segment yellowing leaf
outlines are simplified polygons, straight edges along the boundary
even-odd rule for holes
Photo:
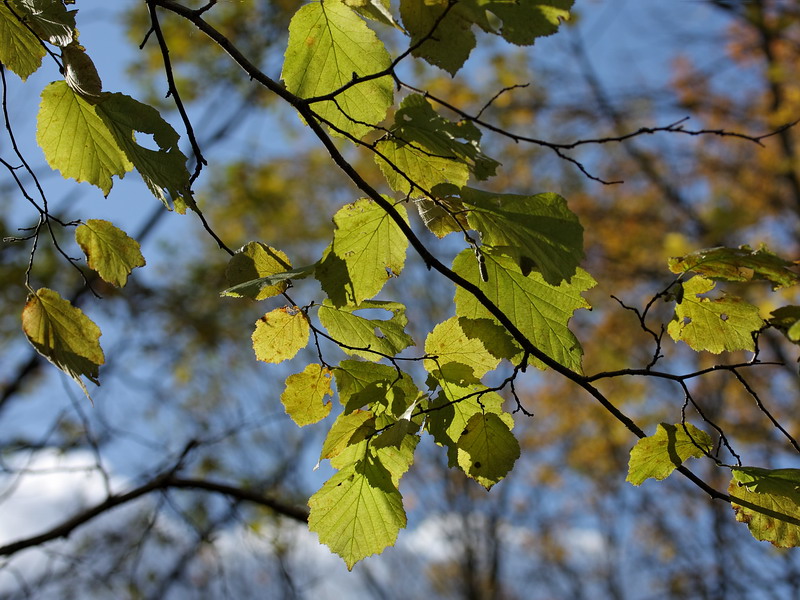
[[[467,423],[463,433],[458,441],[458,464],[466,474],[488,489],[504,478],[520,455],[520,448],[507,423],[498,414],[481,412],[472,416]]]
[[[753,467],[732,468],[732,478],[728,491],[731,498],[731,505],[735,512],[737,521],[746,523],[753,537],[759,540],[768,541],[776,546],[786,548],[800,546],[800,469],[778,469],[772,470]]]
[[[45,54],[45,49],[39,39],[18,19],[26,13],[16,1],[12,5],[14,12],[4,3],[0,2],[0,62],[20,77],[23,81],[38,69]]]
[[[133,164],[119,145],[114,135],[97,112],[96,106],[71,89],[64,80],[49,84],[42,92],[42,99],[38,116],[37,140],[50,167],[59,170],[65,178],[73,178],[79,182],[85,181],[100,188],[106,196],[112,188],[112,175],[122,177],[133,168]]]
[[[108,221],[90,219],[76,229],[75,238],[86,256],[89,267],[97,272],[102,279],[118,287],[124,287],[133,268],[145,266],[146,262],[141,253],[139,243]]]
[[[383,71],[389,67],[391,60],[383,44],[375,34],[353,10],[338,0],[326,0],[305,5],[294,15],[289,26],[289,39],[282,74],[287,90],[303,98],[323,96],[334,92],[357,77],[361,77]],[[335,101],[327,100],[311,105],[314,111],[337,128],[359,138],[365,135],[382,121],[393,102],[393,80],[387,76],[358,83],[335,96]]]
[[[400,493],[393,481],[390,472],[368,452],[363,458],[338,472],[316,493],[309,500],[309,529],[318,533],[320,542],[328,546],[331,551],[342,557],[350,570],[357,561],[371,555],[382,552],[384,548],[394,544],[400,529],[406,526],[406,518]]]
[[[575,309],[590,307],[581,294],[595,285],[593,278],[580,268],[569,282],[564,282],[557,286],[549,285],[537,271],[524,276],[517,263],[509,257],[489,251],[484,251],[488,281],[482,281],[474,253],[468,249],[460,253],[453,262],[453,269],[458,273],[482,289],[489,299],[505,313],[523,334],[545,353],[563,365],[577,372],[581,370],[582,349],[579,342],[568,328],[568,323]],[[469,319],[495,318],[470,294],[457,287],[455,298],[457,316]]]
[[[79,309],[63,298],[55,291],[42,287],[29,297],[22,314],[22,327],[29,341],[38,352],[76,381],[89,398],[88,392],[80,376],[84,376],[98,385],[99,366],[104,364],[104,355],[99,343],[100,329]]]
[[[341,208],[334,217],[336,227],[332,244],[326,251],[316,271],[317,277],[334,306],[358,305],[376,295],[390,277],[399,275],[404,266],[408,242],[399,227],[382,208],[370,200],[362,199]],[[407,222],[407,215],[403,205],[399,204],[394,207]]]
[[[260,242],[251,242],[238,250],[229,262],[225,272],[226,278],[230,286],[235,287],[240,284],[286,272],[291,270],[291,265],[287,256],[282,252]],[[249,297],[259,301],[282,293],[288,288],[288,278],[274,284],[256,288],[255,286],[235,292],[229,291],[223,293],[226,295],[241,297]]]
[[[405,315],[405,306],[396,302],[366,301],[355,307],[335,307],[326,299],[318,313],[320,321],[334,339],[341,344],[342,350],[347,354],[357,356],[376,362],[382,359],[382,355],[393,356],[413,344],[413,339],[404,331],[408,321]],[[355,311],[389,311],[392,315],[390,319],[370,319],[357,315]]]
[[[331,386],[331,371],[327,368],[317,364],[309,364],[303,372],[289,376],[286,380],[286,387],[280,398],[287,413],[298,426],[303,426],[315,423],[323,419],[331,412],[331,402],[324,403],[325,396],[331,396],[333,392]]]
[[[310,329],[308,321],[304,313],[296,307],[290,308],[283,307],[272,311],[264,315],[256,324],[256,328],[252,336],[253,347],[258,360],[270,363],[278,363],[292,358],[303,348],[308,344]]]
[[[458,317],[453,317],[436,326],[426,339],[425,348],[426,355],[436,356],[436,360],[430,359],[425,361],[426,369],[439,380],[444,380],[463,385],[478,383],[484,375],[499,365],[500,359],[489,353],[480,340],[467,337],[461,327]]]
[[[675,319],[668,324],[668,332],[675,341],[681,340],[697,351],[705,350],[717,354],[724,351],[754,350],[755,345],[753,334],[763,326],[764,322],[759,316],[758,308],[739,298],[727,297],[713,299],[698,296],[714,289],[715,283],[698,275],[683,284],[683,297],[681,302],[676,305]]]
[[[682,424],[672,425],[663,423],[658,425],[654,435],[639,440],[630,453],[629,468],[626,480],[636,486],[640,485],[648,478],[663,480],[668,476],[689,457],[699,458],[711,450],[713,444],[709,435],[688,422],[685,431]]]

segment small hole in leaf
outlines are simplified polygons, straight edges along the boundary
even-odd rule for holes
[[[475,468],[480,469],[482,465],[480,462],[475,462],[474,465]]]
[[[157,151],[162,150],[159,146],[155,141],[153,135],[148,133],[136,132],[135,137],[136,144],[142,147],[150,150]]]
[[[683,325],[687,325],[691,323],[692,321],[692,320],[689,316],[683,318]]]
[[[723,313],[720,316],[721,320],[723,321],[727,321],[729,317],[728,316],[727,314]]]

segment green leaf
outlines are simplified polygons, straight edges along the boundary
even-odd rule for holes
[[[317,277],[334,306],[358,305],[376,295],[389,278],[398,276],[403,269],[408,242],[402,231],[382,208],[370,200],[362,199],[341,208],[334,217],[335,229],[332,243],[325,252],[316,272]],[[408,220],[405,208],[401,203],[394,206],[404,220]]]
[[[357,410],[350,413],[342,413],[336,420],[328,433],[322,448],[320,459],[331,459],[339,455],[348,447],[359,443],[375,433],[375,422],[373,412]]]
[[[173,201],[177,210],[182,213],[193,201],[188,194],[189,178],[185,157],[178,148],[178,134],[163,120],[155,109],[122,94],[102,94],[96,98],[84,97],[63,81],[51,83],[43,90],[38,119],[37,141],[42,148],[48,163],[52,168],[60,170],[64,177],[88,182],[98,187],[107,195],[112,187],[112,175],[122,177],[135,167],[153,194],[169,208],[169,199]],[[136,144],[134,131],[152,135],[160,150],[152,150]]]
[[[467,423],[458,441],[458,464],[466,474],[488,489],[504,478],[520,455],[520,447],[507,422],[498,415],[490,412],[486,413],[481,412],[473,415]]]
[[[267,297],[272,296],[272,290],[280,288],[285,285],[288,287],[289,280],[296,279],[302,279],[312,275],[317,267],[317,263],[309,265],[263,277],[242,282],[224,290],[220,294],[221,296],[257,298],[263,290],[268,290],[269,293]],[[241,262],[236,268],[237,273],[239,268],[247,265],[247,261],[241,258]],[[282,255],[282,252],[274,250],[276,259]]]
[[[20,77],[24,81],[41,66],[42,59],[46,53],[41,41],[18,19],[25,16],[25,12],[19,3],[12,2],[14,12],[4,3],[0,2],[0,62]]]
[[[222,295],[238,297],[248,297],[256,300],[260,300],[281,294],[288,288],[288,278],[279,281],[272,285],[252,285],[253,281],[261,281],[279,274],[284,275],[291,267],[288,257],[282,252],[260,242],[250,242],[238,250],[229,262],[225,273],[228,284],[232,287],[224,291]],[[239,284],[251,284],[244,287]]]
[[[289,40],[281,76],[288,91],[302,98],[325,96],[334,92],[355,78],[375,74],[388,68],[392,61],[383,44],[374,33],[353,10],[338,0],[326,0],[305,5],[294,15],[289,26]],[[393,82],[391,77],[386,76],[358,83],[335,96],[335,101],[327,100],[311,105],[315,112],[335,127],[358,138],[362,137],[384,119],[389,108],[393,103]]]
[[[690,423],[686,423],[686,430],[682,424],[671,425],[663,423],[658,425],[655,434],[639,440],[630,453],[629,468],[626,480],[636,486],[640,485],[648,478],[663,480],[687,459],[691,457],[699,458],[712,449],[713,443],[709,435]]]
[[[377,427],[383,427],[397,421],[418,398],[421,393],[409,375],[398,371],[391,366],[351,360],[341,362],[334,370],[334,374],[340,401],[345,406],[345,412],[351,412],[365,406],[369,407],[378,418]]]
[[[732,478],[728,491],[731,498],[731,505],[735,512],[737,521],[746,523],[753,537],[759,540],[768,541],[779,548],[800,547],[800,469],[765,469],[754,467],[738,467],[732,469]]]
[[[467,231],[470,227],[467,221],[464,207],[458,199],[445,197],[437,197],[434,200],[422,198],[415,201],[420,215],[427,228],[438,237],[442,238],[450,233]]]
[[[765,323],[760,317],[758,308],[739,298],[727,297],[713,299],[698,296],[714,289],[715,283],[698,275],[683,284],[683,297],[681,302],[676,305],[675,319],[668,324],[668,332],[675,341],[683,340],[695,351],[705,350],[716,354],[725,351],[747,350],[752,352],[755,348],[754,335]]]
[[[468,338],[479,340],[490,354],[500,359],[504,358],[515,362],[522,357],[522,350],[505,328],[488,318],[480,319],[469,319],[461,317],[459,321],[462,329]]]
[[[784,260],[771,252],[763,246],[756,250],[746,245],[738,248],[717,247],[698,251],[688,255],[669,259],[669,267],[673,273],[682,274],[691,271],[709,279],[742,282],[758,279],[770,281],[775,289],[792,286],[800,282],[800,277],[792,268],[796,267],[796,263]]]
[[[405,26],[411,36],[411,46],[422,43],[412,54],[422,57],[429,62],[446,70],[453,75],[460,69],[475,46],[475,36],[471,28],[475,23],[486,32],[501,35],[506,41],[518,45],[532,45],[537,38],[555,33],[562,21],[568,19],[573,0],[528,0],[521,2],[510,0],[462,0],[454,5],[440,22],[436,25],[449,4],[446,0],[401,0],[400,11]],[[502,22],[502,27],[496,27],[497,22]]]
[[[425,361],[425,367],[436,379],[449,381],[457,384],[464,385],[479,383],[483,376],[497,367],[500,359],[490,353],[480,340],[468,337],[462,329],[458,317],[452,317],[442,323],[438,324],[428,336],[425,343],[425,354],[438,357],[434,360],[430,359]]]
[[[480,232],[483,243],[515,259],[525,276],[532,270],[540,271],[548,283],[555,285],[572,277],[583,258],[583,230],[576,215],[569,210],[565,200],[557,194],[547,193],[530,196],[491,193],[469,188],[461,188],[461,201],[468,210],[467,219],[471,228]]]
[[[335,307],[329,300],[325,300],[318,313],[320,321],[334,339],[345,346],[340,346],[344,352],[352,356],[358,356],[371,361],[379,361],[384,355],[393,357],[404,349],[414,344],[413,339],[404,331],[408,321],[405,315],[405,307],[401,303],[382,301],[366,301],[355,307]],[[377,309],[390,312],[392,316],[389,320],[370,319],[357,315],[354,311],[369,310]]]
[[[324,398],[333,394],[331,386],[331,370],[316,364],[308,364],[303,372],[289,376],[286,380],[286,387],[280,398],[287,413],[298,426],[303,426],[315,423],[323,419],[331,412],[331,402],[325,403]]]
[[[73,178],[79,182],[85,181],[100,188],[107,197],[112,185],[111,177],[115,175],[122,177],[133,168],[133,164],[119,145],[114,135],[97,112],[95,105],[71,89],[65,81],[50,83],[42,92],[42,99],[38,116],[37,140],[50,167],[59,170],[65,178]]]
[[[43,356],[77,382],[88,398],[88,391],[80,376],[84,376],[98,385],[99,366],[105,363],[104,355],[99,343],[100,329],[79,309],[63,298],[55,291],[42,287],[29,297],[22,314],[22,325],[24,333],[37,352]]]
[[[769,324],[781,331],[791,341],[795,343],[800,343],[800,306],[791,305],[778,308],[772,312]]]
[[[108,221],[91,219],[76,228],[75,238],[86,256],[88,265],[92,269],[96,271],[103,280],[118,287],[124,287],[133,268],[145,266],[146,262],[141,253],[139,243]]]
[[[525,337],[554,360],[574,371],[581,372],[582,349],[577,339],[568,328],[568,323],[575,310],[590,307],[581,294],[595,285],[594,279],[582,269],[578,269],[572,279],[557,286],[549,285],[537,271],[524,276],[515,261],[506,256],[489,251],[484,251],[488,281],[482,281],[474,253],[470,250],[463,250],[453,262],[453,270],[480,288],[492,303],[504,312]],[[458,287],[455,296],[457,316],[469,319],[494,319],[473,295]]]
[[[306,315],[296,307],[283,307],[272,311],[264,315],[256,324],[256,328],[252,336],[253,347],[258,360],[270,363],[278,363],[292,358],[303,348],[308,344],[310,329]]]
[[[479,147],[481,133],[475,125],[467,121],[455,123],[441,117],[422,95],[412,94],[404,99],[395,115],[394,123],[385,139],[377,143],[377,150],[386,157],[386,161],[376,153],[375,159],[392,189],[415,198],[427,195],[418,188],[412,189],[409,179],[428,192],[437,184],[449,183],[461,186],[466,184],[471,172],[481,181],[493,175],[500,164],[482,154]]]
[[[502,410],[503,400],[496,392],[490,392],[484,385],[474,386],[460,386],[442,379],[440,383],[441,391],[430,404],[429,409],[436,409],[426,413],[426,428],[433,437],[436,443],[447,448],[448,454],[449,466],[454,467],[458,465],[458,442],[463,434],[470,419],[476,414],[491,413],[496,414],[505,421],[509,428],[513,427],[513,418]]]
[[[344,0],[344,3],[366,18],[380,22],[401,29],[401,27],[395,21],[391,13],[390,0]]]
[[[338,472],[316,493],[309,500],[309,529],[318,533],[320,542],[326,545],[344,560],[349,570],[358,561],[370,555],[380,553],[395,542],[400,529],[406,527],[406,518],[400,493],[393,481],[390,472],[372,455],[366,452],[363,458]]]
[[[77,40],[75,17],[77,10],[67,10],[63,3],[57,0],[10,0],[18,15],[23,16],[25,20],[39,37],[54,45],[64,47]]]
[[[415,432],[420,428],[417,423],[402,419],[390,425],[379,434],[349,445],[345,446],[340,453],[330,459],[331,465],[337,469],[345,469],[367,454],[371,455],[387,469],[394,485],[398,486],[401,478],[410,468],[413,463],[415,449],[419,441],[419,437]]]
[[[109,130],[113,133],[118,144],[135,167],[152,193],[169,209],[171,200],[179,214],[185,212],[187,206],[193,206],[194,202],[189,193],[189,173],[186,167],[186,158],[179,148],[179,135],[160,115],[157,110],[130,97],[119,93],[104,95],[97,105],[97,114],[102,118]],[[136,141],[136,132],[151,136],[159,150],[154,150],[141,146]]]

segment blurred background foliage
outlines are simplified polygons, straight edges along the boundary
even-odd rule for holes
[[[305,597],[502,599],[559,598],[788,598],[800,596],[800,563],[797,554],[754,541],[725,504],[713,503],[680,477],[635,488],[624,482],[632,436],[605,411],[563,379],[530,369],[517,388],[533,418],[516,415],[522,457],[508,479],[488,493],[446,466],[445,453],[427,440],[419,446],[415,465],[402,487],[411,519],[397,546],[346,573],[303,527],[249,504],[204,492],[173,490],[155,493],[99,519],[63,542],[0,563],[4,598],[123,598]],[[93,409],[19,343],[18,323],[27,248],[6,242],[0,255],[0,340],[16,360],[3,369],[0,444],[6,506],[21,502],[34,465],[69,474],[69,456],[81,457],[82,475],[116,490],[146,480],[185,452],[180,473],[254,489],[302,506],[327,469],[313,470],[326,425],[299,431],[284,413],[279,398],[288,368],[268,368],[253,359],[248,336],[266,306],[220,297],[227,257],[194,223],[178,236],[157,212],[137,233],[152,266],[135,275],[124,291],[102,290],[102,303],[83,293],[84,307],[101,322],[108,361]],[[596,48],[627,9],[624,2],[577,2],[575,20],[559,34],[526,51],[489,42],[455,79],[428,67],[410,66],[420,86],[474,115],[502,88],[529,83],[501,94],[482,116],[510,131],[554,142],[610,137],[691,117],[684,127],[760,135],[800,117],[800,7],[782,1],[653,3],[634,12],[649,18],[633,35],[642,53],[608,65]],[[608,186],[591,179],[547,148],[485,133],[484,149],[504,166],[486,187],[509,192],[560,192],[586,228],[586,268],[600,283],[589,295],[594,310],[573,320],[589,373],[647,365],[656,349],[632,312],[610,297],[640,309],[671,281],[666,259],[705,247],[766,244],[785,258],[797,257],[800,214],[799,128],[793,127],[758,144],[730,137],[665,133],[569,151],[597,179],[625,182]],[[287,253],[296,267],[317,261],[332,232],[331,214],[357,198],[323,152],[310,144],[298,119],[236,69],[222,51],[172,14],[161,19],[181,91],[209,163],[198,183],[198,202],[217,234],[233,249],[257,239]],[[790,447],[729,372],[688,382],[705,415],[723,429],[746,463],[769,467],[794,466]],[[300,1],[220,1],[205,17],[267,73],[278,74],[289,20]],[[799,432],[797,352],[769,333],[761,341],[762,358],[780,358],[787,367],[748,369],[745,376],[787,431]],[[651,434],[657,422],[678,422],[685,395],[677,384],[652,378],[618,378],[602,382],[603,391]],[[406,272],[384,294],[407,303],[411,333],[418,341],[449,313],[453,290],[410,258]],[[127,70],[145,101],[155,103],[174,124],[179,122],[165,91],[161,54],[151,40]],[[665,339],[663,370],[687,372],[748,357],[699,355]],[[45,249],[37,257],[34,276],[45,285],[79,291],[81,278]],[[139,45],[150,26],[145,9],[136,5],[123,13],[130,41]],[[367,153],[347,152],[369,182],[382,181]],[[766,317],[777,304],[768,289],[747,289]],[[691,467],[720,490],[728,483],[699,461]],[[670,318],[668,306],[657,302],[648,321],[656,329]],[[314,285],[299,280],[290,295],[314,300]],[[444,256],[458,251],[460,240],[447,239],[436,248]],[[658,67],[636,65],[649,51],[661,58]],[[683,18],[689,11],[708,19],[700,24]],[[790,289],[780,301],[799,302]]]

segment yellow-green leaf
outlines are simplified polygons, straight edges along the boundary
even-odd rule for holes
[[[698,275],[683,284],[683,297],[681,302],[676,305],[675,319],[668,324],[668,332],[675,341],[681,340],[697,351],[705,350],[716,354],[726,351],[746,350],[753,351],[755,347],[753,334],[765,324],[760,317],[758,308],[739,298],[732,297],[710,298],[699,296],[714,289],[715,283]]]
[[[278,363],[292,358],[303,348],[308,344],[310,329],[306,315],[297,307],[283,307],[272,311],[264,315],[256,324],[256,328],[252,336],[253,347],[258,360],[270,363]]]
[[[490,412],[480,412],[471,417],[457,443],[458,453],[458,464],[466,474],[488,489],[504,478],[520,455],[520,447],[507,422],[498,415]]]
[[[710,436],[690,423],[686,423],[686,430],[682,424],[671,425],[663,423],[658,425],[655,434],[639,440],[630,453],[629,468],[626,480],[636,486],[640,485],[648,478],[663,480],[687,459],[691,457],[699,458],[711,450],[713,444]]]
[[[499,365],[500,359],[490,353],[479,339],[469,337],[463,332],[458,317],[452,317],[437,325],[426,339],[425,348],[426,355],[438,357],[424,361],[426,369],[439,380],[445,380],[462,385],[478,383],[483,376]]]
[[[55,291],[42,287],[29,297],[22,314],[22,327],[29,341],[40,354],[75,380],[89,398],[86,387],[80,376],[84,376],[98,385],[99,366],[104,364],[104,355],[99,343],[100,328],[79,309],[63,298]]]
[[[326,403],[324,399],[332,394],[330,369],[314,363],[307,365],[304,371],[287,377],[285,390],[280,397],[287,413],[298,426],[303,426],[317,422],[325,418],[330,412],[332,406],[330,400]]]
[[[375,424],[373,412],[357,410],[351,413],[343,413],[336,420],[329,431],[322,448],[320,459],[331,459],[339,455],[349,446],[359,443],[375,432]]]
[[[24,12],[17,3],[13,3],[14,12],[4,3],[0,2],[0,62],[24,80],[39,68],[45,53],[45,48],[36,36],[20,21],[18,17],[23,17]]]
[[[259,242],[251,242],[238,250],[228,263],[225,274],[229,285],[235,287],[243,283],[280,274],[291,270],[291,264],[287,256],[281,251]],[[288,288],[288,278],[275,284],[256,288],[256,286],[238,291],[228,291],[223,294],[238,297],[249,297],[259,301],[282,293]]]
[[[375,34],[353,10],[338,0],[326,0],[305,5],[294,15],[289,26],[289,39],[282,75],[288,91],[303,98],[320,97],[334,92],[357,77],[378,73],[389,67],[391,60],[385,47]],[[334,100],[326,100],[311,105],[312,109],[335,127],[360,138],[370,131],[382,121],[393,102],[393,80],[386,76],[357,83],[337,95]]]
[[[681,274],[691,271],[709,279],[743,282],[759,279],[771,282],[775,289],[795,285],[800,281],[800,276],[794,271],[795,263],[782,259],[763,246],[755,250],[746,245],[738,248],[719,247],[701,250],[682,257],[669,259],[669,267],[672,273]]]
[[[756,539],[769,542],[776,546],[786,548],[800,546],[800,469],[765,469],[754,467],[732,468],[732,478],[728,491],[731,498],[731,505],[735,512],[737,521],[746,523],[751,533]]]
[[[139,243],[108,221],[91,219],[76,228],[75,238],[86,256],[89,267],[97,272],[103,280],[118,287],[124,287],[133,268],[145,266],[146,262],[141,253]]]

